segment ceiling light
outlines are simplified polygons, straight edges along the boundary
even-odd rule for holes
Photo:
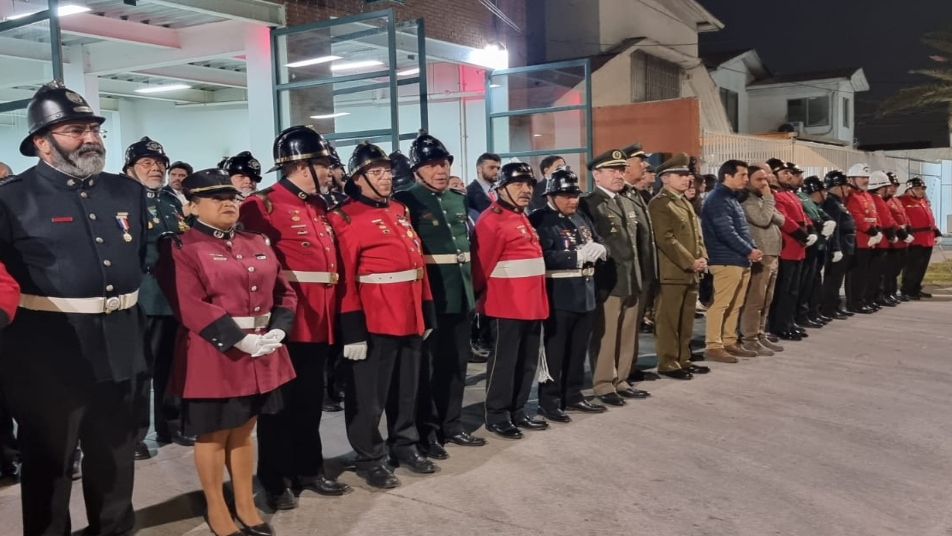
[[[367,60],[365,61],[361,61],[337,63],[331,65],[331,71],[354,70],[374,66],[383,65],[383,62],[375,60]]]
[[[343,59],[339,56],[330,55],[326,56],[320,57],[294,62],[285,65],[285,67],[290,68],[295,68],[315,65]]]
[[[346,116],[351,114],[348,112],[338,112],[336,113],[320,115],[310,116],[311,119],[329,119]]]
[[[171,84],[169,85],[153,86],[137,89],[135,91],[136,93],[147,94],[164,92],[180,90],[191,89],[191,85],[181,84]]]
[[[490,84],[489,87],[492,88],[496,88],[503,87],[499,84]]]
[[[544,135],[542,134],[534,134],[533,137],[541,137]]]
[[[416,75],[420,73],[420,69],[418,68],[412,68],[403,71],[399,71],[395,74],[398,76],[403,76]]]
[[[60,17],[92,11],[88,7],[70,4],[60,6],[57,10],[57,15]],[[38,12],[32,12],[30,13],[26,13],[7,16],[4,20],[15,20],[27,17]]]

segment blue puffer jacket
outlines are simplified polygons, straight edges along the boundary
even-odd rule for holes
[[[742,207],[736,197],[736,192],[719,182],[705,198],[701,213],[701,224],[705,245],[708,251],[708,265],[729,265],[749,267],[752,263],[746,258],[755,247]]]

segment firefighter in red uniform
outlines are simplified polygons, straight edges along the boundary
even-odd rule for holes
[[[338,281],[337,249],[332,230],[326,216],[327,205],[320,194],[327,194],[330,184],[330,146],[321,134],[306,126],[294,126],[281,132],[274,141],[273,150],[275,165],[269,172],[279,170],[283,176],[275,185],[254,193],[243,202],[240,213],[245,229],[261,233],[269,238],[287,279],[298,297],[294,326],[288,336],[287,346],[297,377],[281,388],[286,407],[278,414],[260,416],[257,433],[259,448],[257,477],[265,489],[267,502],[273,509],[286,510],[296,508],[295,491],[309,490],[324,495],[340,495],[350,490],[349,486],[328,478],[324,472],[320,429],[324,389],[324,371],[329,346],[334,340],[334,322],[336,314],[336,285]]]
[[[936,225],[929,201],[926,197],[927,188],[923,180],[917,176],[906,182],[906,189],[900,200],[908,217],[910,227],[909,231],[913,239],[910,243],[905,265],[902,272],[902,296],[912,300],[918,300],[922,298],[932,298],[931,294],[922,292],[922,282],[930,262],[935,240],[942,235]]]
[[[889,177],[885,171],[876,171],[871,173],[868,191],[875,206],[884,238],[873,253],[873,258],[870,269],[870,282],[867,292],[866,303],[875,304],[881,307],[895,307],[900,301],[887,298],[884,292],[885,279],[890,269],[895,245],[899,242],[898,232],[899,228],[886,201],[890,184]]]
[[[549,311],[545,282],[545,266],[539,238],[524,212],[531,201],[536,180],[530,166],[524,163],[510,163],[503,166],[495,188],[498,197],[482,214],[475,227],[477,261],[473,265],[474,290],[481,294],[476,311],[490,319],[494,342],[487,364],[488,377],[486,389],[485,415],[487,429],[506,439],[520,439],[523,435],[519,429],[536,430],[548,428],[548,423],[530,418],[526,413],[525,408],[539,363],[542,321],[548,317]]]
[[[437,467],[418,450],[419,437],[415,421],[416,394],[419,377],[422,343],[435,326],[436,314],[427,278],[420,239],[412,228],[409,213],[404,205],[390,199],[392,192],[391,164],[388,155],[378,146],[365,142],[356,148],[349,162],[350,179],[344,188],[349,198],[331,211],[328,217],[338,240],[342,269],[340,319],[343,355],[351,363],[345,399],[345,420],[348,438],[357,455],[356,472],[373,487],[392,488],[400,484],[385,461],[386,449],[378,428],[381,416],[386,406],[390,462],[418,473],[434,473]]]
[[[806,331],[795,324],[796,308],[799,295],[801,268],[806,255],[806,248],[814,244],[818,238],[816,234],[806,232],[808,220],[801,201],[795,191],[802,179],[802,175],[796,175],[797,165],[774,158],[767,161],[778,183],[779,188],[775,195],[776,209],[786,218],[782,228],[782,246],[778,273],[773,302],[770,309],[769,324],[771,332],[784,340],[798,341],[807,336]]]
[[[899,184],[899,180],[894,172],[887,172],[890,184],[884,196],[886,204],[897,227],[897,241],[891,244],[891,248],[888,254],[888,261],[884,278],[884,298],[897,302],[909,301],[899,293],[898,278],[906,261],[909,245],[915,238],[910,232],[909,219],[900,199],[896,196]]]
[[[16,482],[18,469],[15,463],[18,456],[13,420],[3,401],[2,392],[0,392],[0,488],[10,481]],[[7,271],[4,266],[0,263],[0,329],[5,328],[13,319],[21,296],[19,284],[15,280]]]
[[[857,247],[850,270],[847,275],[846,287],[847,293],[847,310],[854,313],[870,314],[881,308],[874,303],[867,302],[868,290],[872,283],[871,274],[876,247],[884,238],[875,203],[867,190],[870,180],[869,166],[857,163],[848,170],[847,177],[852,190],[846,201],[846,206],[853,217],[856,225],[856,237]]]
[[[181,397],[184,432],[197,437],[193,453],[207,504],[207,521],[215,535],[254,534],[260,536],[273,534],[272,527],[263,521],[255,505],[253,488],[254,448],[251,435],[259,415],[279,412],[283,404],[279,388],[296,376],[283,340],[292,329],[297,298],[282,273],[282,268],[266,236],[234,230],[239,216],[238,193],[226,171],[209,168],[186,177],[182,184],[197,223],[179,237],[159,241],[160,257],[155,269],[157,279],[180,325],[169,391]],[[243,530],[238,529],[223,495],[223,474],[227,462],[232,481],[236,517]]]

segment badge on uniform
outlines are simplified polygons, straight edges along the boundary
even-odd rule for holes
[[[389,234],[390,232],[389,228],[385,224],[382,219],[376,219],[371,221],[371,223],[377,225],[380,230],[385,234]]]
[[[211,256],[213,261],[226,261],[227,257],[221,254],[215,253],[210,253],[209,255]]]
[[[130,233],[130,225],[128,221],[129,212],[119,212],[116,216],[116,220],[123,234],[122,237],[125,242],[132,242],[132,237]]]
[[[590,242],[593,238],[591,230],[586,226],[579,226],[579,230],[583,238],[583,242]]]
[[[259,254],[255,254],[255,258],[258,260],[266,260],[267,258],[266,254],[260,253]]]

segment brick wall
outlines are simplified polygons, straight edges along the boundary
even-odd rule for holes
[[[524,0],[497,0],[498,7],[521,28],[523,33],[519,34],[495,16],[477,0],[406,0],[403,4],[385,1],[368,3],[363,0],[276,0],[286,6],[288,27],[338,17],[390,8],[394,9],[398,21],[403,21],[424,18],[427,36],[438,40],[480,48],[491,42],[500,42],[510,51],[510,66],[524,65],[526,60],[526,9]]]

